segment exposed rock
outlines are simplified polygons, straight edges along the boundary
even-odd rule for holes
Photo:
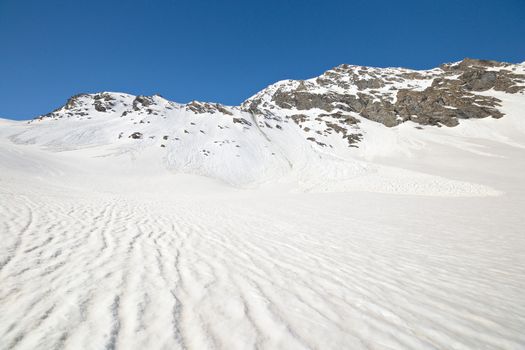
[[[243,118],[233,118],[233,123],[237,123],[249,126],[253,125],[250,122]]]
[[[233,115],[233,113],[231,112],[223,106],[219,104],[216,104],[214,105],[217,110],[222,113],[228,115]]]
[[[492,97],[487,97],[478,93],[492,89],[509,93],[516,93],[525,90],[525,75],[513,73],[511,64],[493,61],[466,59],[458,63],[441,65],[440,69],[428,71],[413,71],[402,69],[391,69],[371,68],[342,65],[326,72],[318,78],[308,81],[287,81],[276,84],[276,89],[264,91],[244,103],[242,109],[267,119],[272,115],[272,105],[285,111],[292,110],[306,111],[314,109],[318,109],[328,112],[335,117],[342,112],[354,113],[371,120],[392,127],[409,120],[424,125],[443,125],[452,127],[458,124],[460,119],[493,117],[500,118],[504,114],[498,109],[501,101]],[[307,115],[290,112],[289,117],[295,122],[300,124],[307,120]],[[352,125],[353,120],[347,120]]]
[[[114,107],[115,103],[114,104],[115,99],[111,94],[107,93],[98,93],[93,96],[93,105],[96,111],[102,112],[106,112],[110,110]]]
[[[96,110],[100,112],[106,112],[106,107],[104,107],[100,101],[95,101],[94,104],[95,110]]]
[[[186,105],[186,109],[194,112],[198,114],[210,113],[211,114],[217,113],[221,113],[229,115],[233,115],[234,114],[225,107],[224,106],[217,103],[209,103],[203,102],[193,101],[187,104]]]
[[[148,107],[154,104],[154,99],[153,101],[152,97],[140,95],[138,96],[136,96],[132,103],[134,111],[138,111],[142,108],[140,107]]]
[[[445,64],[440,67],[448,73],[462,73],[456,80],[452,80],[452,84],[460,85],[469,91],[485,91],[493,88],[498,91],[504,91],[508,93],[516,93],[525,90],[525,86],[520,86],[516,83],[524,83],[525,76],[513,73],[508,69],[511,65],[507,63],[494,61],[471,59],[468,58],[456,64]],[[488,69],[499,68],[498,70],[490,70]]]
[[[136,139],[141,139],[143,138],[143,134],[139,132],[136,132],[132,133],[129,137],[129,138]]]
[[[319,117],[327,117],[337,119],[345,124],[349,125],[353,125],[361,122],[360,121],[360,120],[354,117],[346,115],[340,112],[335,112],[337,113],[327,114],[319,114]]]
[[[67,100],[67,101],[63,108],[67,110],[69,110],[80,107],[82,105],[81,100],[83,98],[85,98],[89,96],[89,95],[81,93],[73,96]]]
[[[463,95],[456,94],[450,90],[437,89],[433,87],[429,87],[423,91],[418,91],[400,90],[397,95],[396,109],[403,118],[403,120],[411,120],[417,123],[425,125],[437,125],[440,123],[446,126],[456,126],[458,123],[458,119],[479,118],[483,118],[491,116],[498,119],[504,115],[494,107],[499,106],[500,101],[492,97],[463,93]]]
[[[298,124],[305,122],[310,118],[306,115],[302,114],[296,114],[289,117]]]
[[[334,109],[332,103],[337,101],[337,97],[333,95],[320,94],[294,90],[295,91],[289,91],[277,90],[272,97],[272,101],[279,107],[285,109],[291,109],[295,108],[299,110],[307,110],[315,108],[324,109],[322,110],[330,111]]]

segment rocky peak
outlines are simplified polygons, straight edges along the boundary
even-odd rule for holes
[[[465,59],[460,62],[443,65],[439,68],[423,71],[418,71],[400,68],[376,68],[347,65],[341,65],[329,70],[316,78],[304,81],[284,81],[273,85],[241,104],[244,110],[268,119],[277,116],[288,118],[300,111],[318,110],[356,115],[391,127],[410,120],[421,125],[456,126],[460,119],[493,117],[498,119],[504,115],[499,111],[500,101],[495,98],[486,96],[478,93],[492,89],[509,93],[518,93],[525,90],[525,66],[493,61],[470,59]]]
[[[95,111],[101,113],[108,113],[115,112],[115,108],[119,106],[122,102],[122,98],[130,95],[105,92],[93,94],[81,93],[69,98],[64,106],[58,108],[52,112],[37,118],[38,119],[50,118],[54,119],[69,118],[71,117],[82,118],[89,116]]]

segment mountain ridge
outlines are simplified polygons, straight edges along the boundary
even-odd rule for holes
[[[152,161],[171,172],[191,173],[218,179],[234,185],[258,184],[286,179],[314,188],[320,183],[329,188],[365,175],[379,173],[384,169],[369,162],[373,158],[415,153],[419,145],[431,142],[445,142],[447,137],[486,137],[522,145],[522,118],[520,114],[525,104],[525,64],[513,64],[469,59],[425,71],[417,71],[400,68],[372,68],[359,66],[341,65],[309,80],[284,80],[271,85],[237,106],[195,101],[183,104],[170,101],[159,95],[148,96],[109,92],[76,95],[68,99],[64,106],[32,120],[4,127],[9,140],[20,145],[34,145],[47,151],[89,153],[89,157],[105,157],[116,162],[125,158],[152,167]]]
[[[238,108],[256,115],[271,118],[276,116],[270,109],[294,109],[298,111],[316,108],[326,111],[352,112],[390,127],[409,120],[423,125],[454,126],[458,124],[458,119],[493,117],[498,118],[503,117],[497,108],[498,100],[475,93],[492,89],[509,93],[517,93],[525,90],[525,63],[517,64],[487,60],[482,60],[466,58],[462,61],[444,64],[429,70],[415,70],[403,68],[380,68],[343,64],[333,68],[314,78],[303,80],[284,80],[274,83],[250,97],[237,106],[229,106],[219,103],[195,101],[184,104],[172,103],[190,109],[197,113],[218,112],[232,115],[230,109]],[[105,113],[107,106],[103,103],[110,101],[112,92],[90,94],[77,94],[68,99],[65,105],[52,112],[35,118],[53,117],[58,111],[74,109],[77,100],[81,97],[92,96],[94,109]],[[152,97],[162,95],[157,94],[150,96],[138,95],[133,102],[133,109],[138,112],[138,106],[147,107],[152,104]]]

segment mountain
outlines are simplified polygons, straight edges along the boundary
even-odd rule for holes
[[[158,96],[138,96],[109,92],[73,96],[58,110],[29,121],[0,120],[0,349],[482,349],[525,349],[525,237],[524,233],[525,190],[525,65],[467,60],[427,71],[340,66],[310,80],[277,82],[236,107],[198,101],[180,105]]]
[[[8,137],[17,144],[33,144],[51,151],[70,151],[92,149],[92,156],[153,160],[169,171],[202,175],[237,185],[255,185],[268,182],[290,181],[303,183],[307,189],[319,185],[344,187],[345,180],[380,171],[369,163],[370,159],[397,153],[409,154],[415,145],[437,134],[436,142],[443,142],[444,136],[476,130],[473,137],[491,134],[491,138],[514,139],[509,134],[524,127],[521,116],[506,116],[522,109],[525,103],[525,63],[514,64],[482,60],[466,59],[460,62],[442,65],[438,68],[421,71],[398,68],[375,68],[359,66],[341,65],[313,79],[280,81],[261,91],[238,106],[193,101],[187,104],[171,102],[160,96],[134,96],[122,93],[106,92],[91,94],[81,94],[71,97],[63,107],[18,126]],[[496,119],[507,120],[496,127],[491,121]],[[520,133],[515,140],[523,140]]]

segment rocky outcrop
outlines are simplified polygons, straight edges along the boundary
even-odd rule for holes
[[[93,97],[93,105],[97,111],[102,112],[107,112],[108,110],[112,110],[112,107],[116,106],[115,105],[114,101],[116,100],[115,99],[111,94],[107,93],[98,93],[100,94],[95,94]]]
[[[81,106],[81,100],[89,96],[86,94],[78,94],[69,98],[64,106],[65,109],[68,110],[73,110],[71,109],[77,108]]]
[[[143,134],[139,132],[136,132],[132,133],[129,137],[129,138],[136,139],[141,139],[143,138]]]
[[[145,107],[148,107],[154,104],[154,99],[153,101],[152,97],[140,95],[135,97],[132,104],[133,108],[133,110],[138,111]]]
[[[210,113],[208,114],[220,113],[228,115],[232,115],[234,114],[224,106],[220,104],[216,103],[209,103],[203,102],[193,101],[185,105],[186,109],[195,113],[199,114]]]
[[[509,93],[517,93],[525,90],[525,75],[514,73],[515,68],[512,64],[494,61],[469,59],[466,59],[455,65],[442,65],[441,67],[445,72],[455,74],[459,73],[461,74],[458,78],[454,80],[456,84],[462,86],[469,91],[484,91],[492,89]]]
[[[400,90],[397,95],[397,100],[395,106],[395,110],[402,119],[402,121],[410,120],[423,125],[443,125],[451,127],[457,125],[460,119],[479,118],[493,117],[498,119],[504,115],[495,107],[500,106],[500,102],[497,98],[473,94],[457,89],[457,86],[450,86],[444,89],[439,87],[440,83],[435,81],[432,86],[422,91]]]
[[[461,119],[490,117],[499,118],[504,114],[498,109],[501,101],[493,97],[489,97],[478,93],[492,89],[509,93],[517,93],[525,90],[525,75],[514,72],[515,65],[493,61],[466,59],[458,63],[442,65],[440,68],[428,71],[414,71],[388,68],[384,69],[342,65],[326,72],[317,78],[306,81],[286,81],[264,91],[242,105],[243,109],[257,115],[269,117],[275,109],[296,111],[319,110],[330,112],[336,111],[354,113],[365,118],[391,127],[410,120],[421,125],[456,126]],[[296,113],[290,113],[290,117],[297,122]]]
[[[48,118],[52,118],[56,119],[61,118],[77,117],[78,118],[87,116],[91,106],[98,112],[114,112],[113,108],[116,104],[116,100],[110,93],[102,92],[104,93],[88,94],[83,93],[75,95],[69,98],[64,106],[61,107],[48,114],[39,117],[36,119]]]

